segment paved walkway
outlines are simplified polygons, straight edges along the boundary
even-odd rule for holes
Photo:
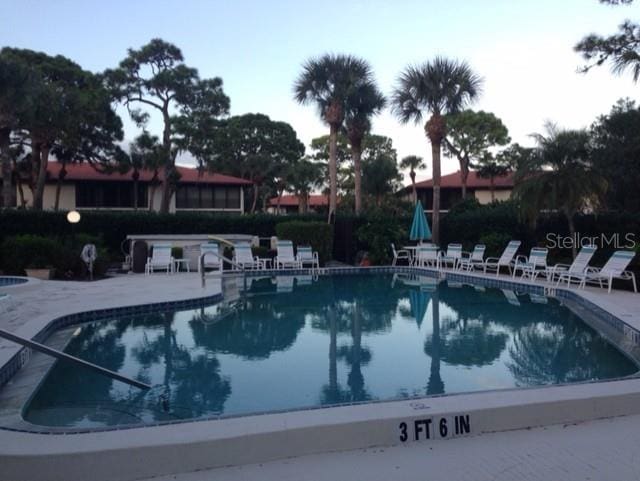
[[[155,481],[240,481],[267,480],[290,481],[334,481],[339,480],[360,481],[586,481],[621,481],[640,480],[640,416],[629,416],[567,426],[553,426],[545,428],[497,433],[473,437],[387,448],[379,448],[337,453],[328,453],[265,463],[151,478]]]

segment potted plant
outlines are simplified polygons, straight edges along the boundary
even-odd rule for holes
[[[47,260],[41,257],[38,257],[33,259],[26,269],[27,276],[43,280],[49,280],[53,278],[54,270],[55,270],[47,261]]]

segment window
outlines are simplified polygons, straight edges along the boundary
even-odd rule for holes
[[[113,181],[103,182],[81,181],[76,183],[76,207],[81,208],[134,208],[134,182],[119,182]],[[138,183],[138,207],[148,207],[147,190],[147,185]]]
[[[181,209],[240,209],[241,205],[241,187],[237,186],[219,186],[188,184],[178,186],[176,194],[176,208]]]

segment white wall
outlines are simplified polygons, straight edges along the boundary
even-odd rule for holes
[[[59,210],[73,210],[75,207],[75,184],[63,184],[60,193]],[[56,184],[46,184],[43,193],[43,210],[53,210],[55,206]],[[27,185],[23,185],[24,198],[27,203],[27,206],[31,206],[33,201],[32,193]],[[17,203],[20,204],[20,199],[17,187],[16,189]]]
[[[476,198],[480,204],[487,204],[491,203],[491,194],[490,190],[475,190],[474,194]],[[502,201],[509,200],[511,196],[511,190],[495,190],[494,193],[496,201]]]

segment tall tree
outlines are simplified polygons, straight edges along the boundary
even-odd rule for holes
[[[43,53],[27,50],[4,48],[0,56],[22,65],[30,74],[33,81],[29,84],[29,108],[23,111],[16,134],[17,140],[30,149],[29,157],[31,166],[29,185],[33,193],[33,209],[42,209],[44,188],[50,154],[54,154],[64,160],[82,158],[89,161],[106,161],[117,150],[116,143],[122,139],[122,123],[112,108],[108,92],[103,88],[99,77],[82,69],[72,61],[62,56],[52,57]]]
[[[524,213],[529,219],[535,219],[541,210],[552,209],[560,212],[566,217],[571,237],[575,238],[574,215],[584,208],[594,209],[599,206],[607,190],[607,182],[593,167],[591,160],[591,150],[589,134],[583,130],[560,130],[552,125],[547,125],[547,135],[536,134],[537,147],[534,155],[530,157],[529,162],[522,162],[516,174],[516,182],[514,193],[519,200]],[[572,255],[576,256],[576,245],[572,243]]]
[[[412,185],[412,193],[413,201],[414,205],[417,204],[417,191],[415,182],[416,174],[416,170],[426,169],[426,164],[424,163],[423,158],[415,155],[410,155],[403,158],[400,163],[400,169],[409,169],[409,174],[411,179]]]
[[[342,55],[326,54],[320,57],[308,60],[303,66],[303,70],[294,84],[294,99],[302,104],[315,103],[322,120],[329,125],[330,132],[329,153],[329,170],[330,190],[328,222],[334,223],[337,204],[337,136],[343,125],[347,109],[347,101],[364,85],[374,83],[373,74],[369,65],[366,61],[350,55]]]
[[[200,152],[207,168],[217,170],[244,178],[253,182],[253,190],[251,211],[255,212],[260,195],[260,188],[265,184],[275,185],[276,179],[282,175],[290,165],[300,160],[304,155],[305,147],[298,139],[295,131],[288,123],[271,120],[268,116],[261,114],[247,114],[232,117],[216,126],[210,135],[216,139],[212,142],[205,139],[206,144],[194,147],[194,150]]]
[[[307,213],[309,196],[313,190],[321,185],[324,171],[323,165],[317,162],[314,162],[308,158],[302,158],[289,172],[287,181],[289,186],[299,199],[299,213],[303,214]]]
[[[129,153],[122,162],[119,163],[118,172],[125,173],[131,172],[131,177],[133,181],[133,209],[137,211],[140,205],[139,192],[140,171],[150,171],[153,173],[150,183],[151,190],[147,193],[148,199],[148,206],[149,210],[153,210],[153,203],[156,189],[159,184],[159,170],[163,167],[162,160],[162,147],[157,136],[152,135],[146,130],[129,145]]]
[[[360,214],[362,203],[361,180],[362,176],[361,157],[362,159],[363,139],[371,127],[371,117],[378,114],[385,107],[386,99],[373,82],[363,84],[358,88],[354,92],[347,100],[346,117],[346,132],[350,143],[353,163],[355,199],[355,205],[354,209],[356,215]]]
[[[398,168],[396,156],[394,150],[393,155],[383,152],[376,153],[367,158],[363,162],[363,191],[374,198],[376,206],[380,207],[384,196],[392,193],[396,191],[402,178]]]
[[[161,114],[163,123],[162,146],[164,180],[160,212],[168,212],[171,198],[174,193],[178,178],[175,161],[179,148],[174,142],[174,113],[177,109],[182,116],[192,116],[194,121],[217,117],[228,114],[230,101],[223,91],[222,81],[219,77],[201,80],[196,69],[185,66],[181,50],[174,45],[157,38],[137,50],[129,49],[127,57],[119,63],[118,68],[107,70],[104,74],[105,82],[115,98],[126,106],[137,123],[144,124],[148,116],[148,112],[139,108],[155,110]]]
[[[632,100],[624,99],[615,104],[610,113],[597,119],[591,127],[591,135],[594,148],[592,156],[594,166],[598,171],[608,182],[609,186],[606,199],[607,208],[632,212],[640,212],[640,192],[638,188],[640,184],[640,110]]]
[[[441,147],[447,133],[446,116],[460,111],[477,98],[480,92],[482,81],[472,70],[467,63],[436,56],[436,59],[419,66],[408,66],[400,75],[392,95],[393,111],[402,123],[407,123],[412,120],[417,124],[429,113],[430,117],[423,127],[431,145],[433,164],[433,239],[436,244],[439,240],[441,156]]]
[[[445,152],[455,156],[459,160],[462,183],[462,198],[466,200],[467,188],[467,181],[470,169],[482,159],[486,157],[492,147],[506,145],[510,140],[507,129],[499,118],[492,113],[481,111],[465,110],[447,117],[447,135],[444,142]]]
[[[2,188],[2,205],[7,208],[12,204],[13,196],[12,173],[11,136],[12,132],[19,128],[21,119],[25,112],[29,108],[30,98],[28,94],[32,79],[26,66],[6,56],[3,50],[0,54],[0,161],[2,168],[3,183]]]
[[[511,172],[511,165],[508,157],[502,152],[495,155],[487,151],[478,161],[478,176],[482,178],[487,178],[490,182],[490,189],[491,201],[495,202],[495,178],[505,176]]]
[[[587,72],[596,66],[600,66],[607,62],[611,63],[612,71],[616,74],[621,74],[630,69],[635,83],[640,77],[640,24],[625,20],[619,27],[617,34],[605,37],[593,33],[585,36],[574,48],[588,63],[581,68],[581,72]],[[634,0],[600,0],[600,2],[612,5],[631,4]]]

